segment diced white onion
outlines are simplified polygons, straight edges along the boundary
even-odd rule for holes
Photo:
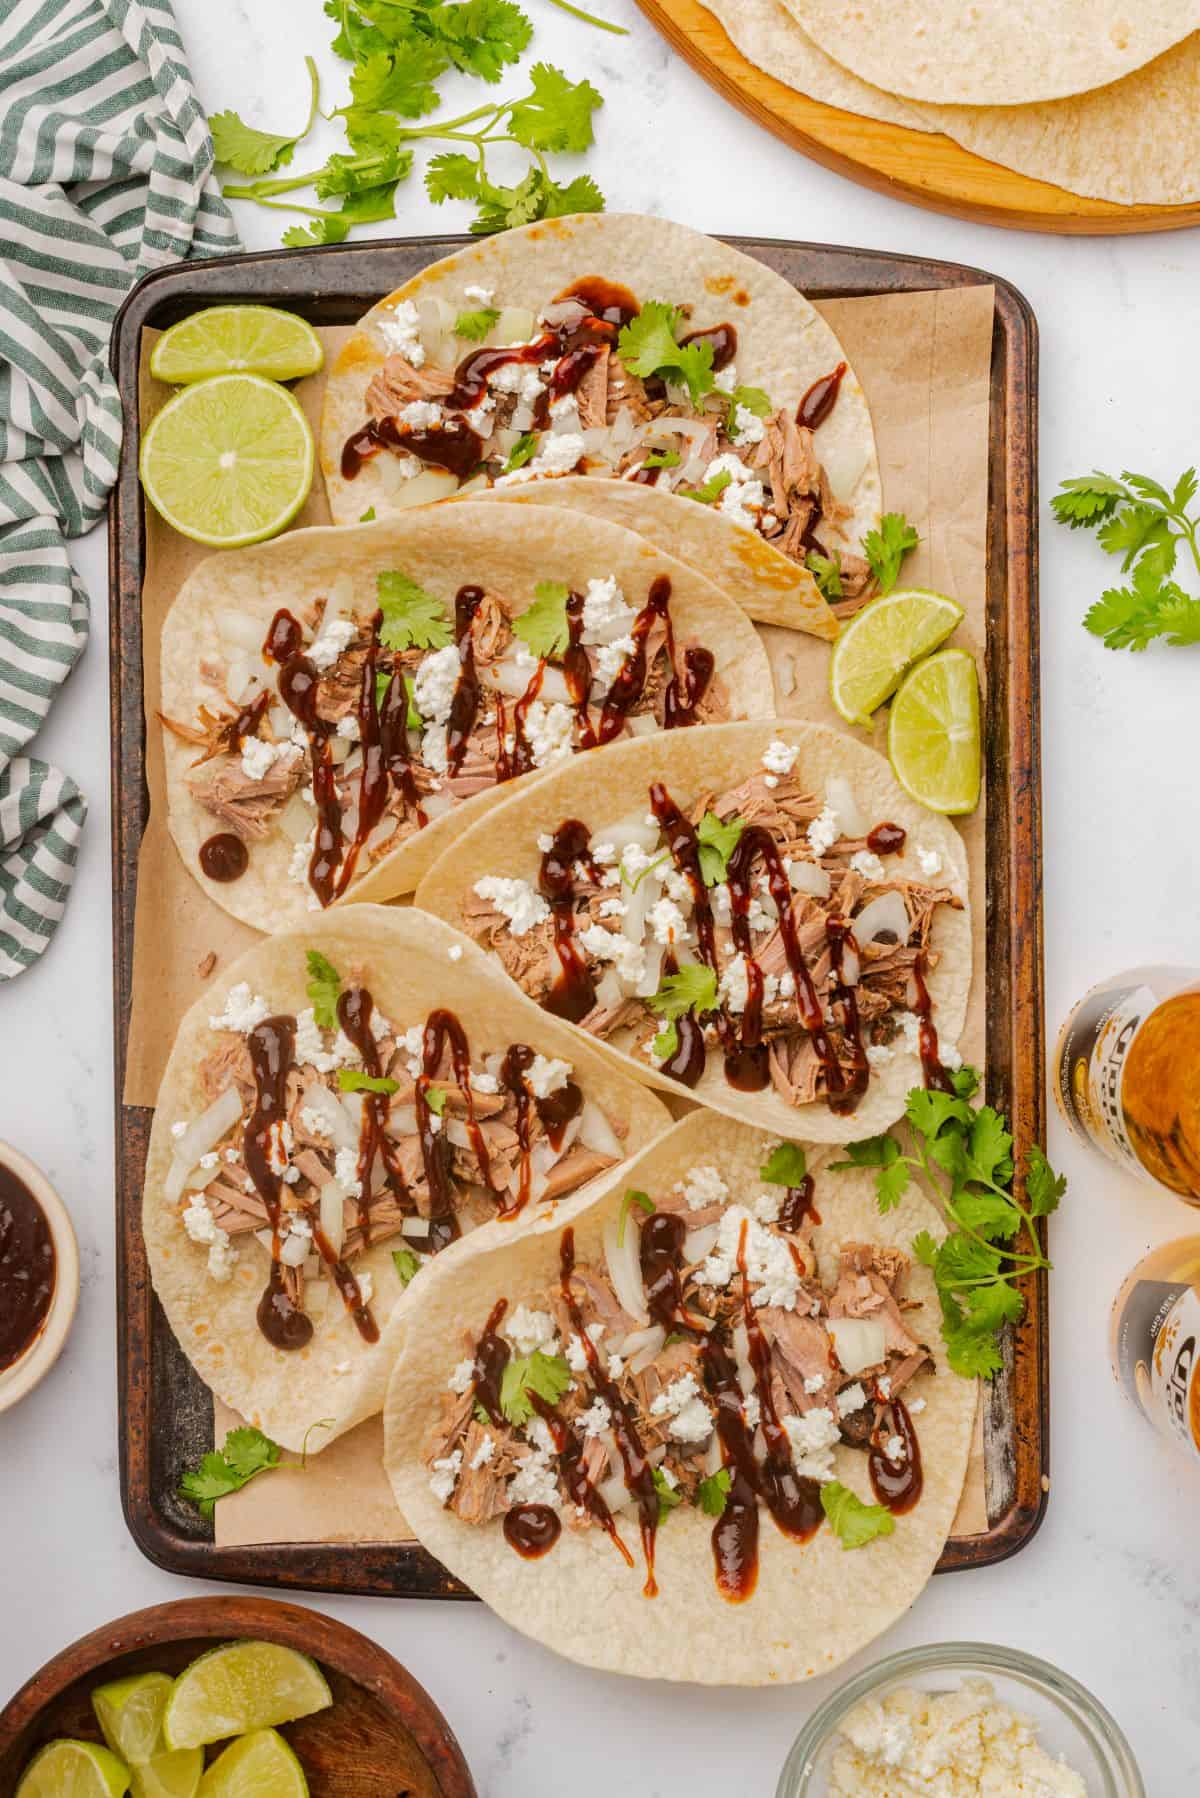
[[[479,669],[480,683],[513,698],[520,698],[527,690],[533,675],[529,665],[519,666],[514,652],[510,651],[498,661]],[[570,692],[561,669],[548,665],[544,669],[538,697],[546,703],[570,704]]]
[[[683,438],[695,444],[703,444],[711,435],[711,422],[700,419],[670,417],[647,420],[636,428],[632,435],[632,441],[644,441],[654,445],[664,444],[672,437]]]
[[[222,608],[217,617],[217,627],[223,646],[241,650],[252,656],[260,655],[263,639],[263,627],[261,621],[241,611],[231,608]]]
[[[826,1320],[826,1326],[833,1340],[838,1363],[847,1374],[854,1375],[883,1362],[886,1354],[884,1325],[876,1319],[831,1318]]]
[[[911,928],[908,912],[902,894],[894,890],[877,895],[853,918],[853,932],[856,940],[861,946],[876,940],[882,935],[891,934],[900,945],[908,944]]]
[[[645,737],[656,733],[659,727],[656,719],[652,712],[633,714],[627,721],[630,734],[635,737]]]
[[[363,1105],[363,1094],[359,1092],[347,1092],[340,1095],[340,1103],[354,1127],[356,1143],[361,1133],[361,1125]]]
[[[860,959],[858,951],[851,941],[844,944],[841,974],[842,984],[848,987],[857,987],[860,977]]]
[[[428,820],[444,815],[452,809],[455,803],[453,795],[445,790],[438,792],[431,792],[421,797],[420,804]]]
[[[719,1473],[723,1465],[723,1458],[720,1431],[714,1428],[705,1451],[704,1468],[705,1475],[711,1477]]]
[[[295,1268],[302,1267],[308,1258],[309,1250],[309,1240],[307,1236],[293,1235],[289,1233],[282,1240],[279,1258],[282,1265]]]
[[[331,1179],[321,1188],[319,1198],[319,1217],[320,1229],[335,1256],[340,1256],[344,1241],[344,1204],[348,1195],[344,1186],[337,1179]]]
[[[269,726],[275,738],[281,740],[286,739],[289,735],[292,723],[292,716],[287,707],[281,704],[275,704],[270,707],[267,716]]]
[[[849,502],[865,471],[869,457],[869,446],[864,432],[855,431],[826,439],[827,433],[817,439],[817,450],[832,492],[839,501]]]
[[[652,1325],[647,1328],[628,1333],[617,1352],[625,1361],[630,1372],[634,1374],[639,1373],[653,1361],[665,1343],[666,1332],[662,1325]]]
[[[458,490],[458,497],[465,497],[475,492],[487,490],[491,484],[486,473],[481,472],[463,483]]]
[[[752,1365],[750,1359],[748,1335],[744,1321],[739,1321],[732,1333],[732,1343],[739,1381],[743,1393],[748,1394],[754,1392],[754,1378]]]
[[[609,1475],[596,1489],[597,1495],[605,1505],[610,1513],[614,1515],[627,1508],[632,1504],[634,1495],[626,1485],[622,1473],[618,1472]]]
[[[445,358],[448,341],[452,336],[454,323],[457,315],[447,303],[436,297],[427,297],[417,302],[417,309],[420,337],[428,362],[438,365]]]
[[[415,1105],[392,1106],[387,1123],[387,1132],[395,1138],[415,1133],[417,1126]]]
[[[595,991],[597,1004],[607,1007],[619,1005],[625,996],[624,990],[614,968],[608,966],[595,984]]]
[[[793,860],[788,863],[789,880],[793,889],[819,899],[829,898],[832,888],[831,878],[828,872],[815,863],[802,860]]]
[[[429,1237],[430,1231],[430,1220],[420,1216],[406,1216],[401,1223],[401,1232],[404,1236],[413,1240],[423,1240]]]
[[[278,822],[285,835],[295,844],[302,842],[310,835],[313,827],[313,815],[298,791],[290,795],[279,815]]]
[[[359,1138],[358,1131],[352,1123],[339,1099],[325,1087],[313,1081],[306,1090],[301,1101],[302,1109],[310,1109],[318,1115],[335,1148],[357,1149]]]
[[[631,1210],[625,1218],[622,1240],[618,1241],[618,1220],[610,1217],[603,1227],[603,1243],[607,1268],[616,1297],[624,1310],[640,1325],[647,1326],[649,1322],[640,1265],[640,1229]]]
[[[199,1192],[204,1190],[214,1181],[218,1178],[222,1171],[222,1165],[219,1160],[216,1165],[208,1168],[198,1166],[189,1173],[184,1183],[185,1190],[189,1192]]]
[[[493,339],[496,343],[507,346],[526,343],[534,336],[535,316],[530,309],[513,306],[504,306],[493,330]]]
[[[621,454],[634,443],[636,429],[632,413],[628,408],[622,407],[609,428],[613,450]]]
[[[231,1084],[196,1118],[173,1144],[174,1161],[181,1166],[179,1181],[181,1190],[184,1181],[203,1155],[213,1150],[223,1137],[239,1120],[242,1114],[242,1101],[235,1086]]]
[[[579,1119],[579,1138],[583,1146],[594,1152],[620,1160],[625,1152],[608,1119],[598,1105],[589,1099],[584,1102]]]
[[[352,744],[350,740],[334,733],[329,743],[331,761],[336,765],[341,765],[347,761],[352,751]]]
[[[421,473],[410,479],[401,479],[387,497],[392,508],[408,508],[444,499],[457,492],[459,484],[457,477],[447,470],[436,468],[424,468]],[[381,457],[381,466],[387,466],[386,461]]]
[[[610,825],[593,832],[594,842],[611,844],[618,853],[631,844],[635,844],[648,854],[659,845],[659,830],[656,823],[647,823],[644,813],[626,816]]]
[[[718,1222],[696,1229],[686,1232],[684,1242],[684,1257],[687,1263],[695,1264],[706,1259],[715,1245],[719,1234],[720,1226]]]
[[[445,1120],[444,1132],[449,1142],[458,1148],[469,1149],[473,1147],[472,1140],[466,1122],[458,1117],[449,1117]]]
[[[870,824],[859,806],[849,782],[844,776],[836,775],[829,778],[826,785],[826,799],[838,817],[841,834],[848,837],[866,836]]]
[[[665,946],[655,942],[650,942],[645,945],[645,963],[644,972],[632,989],[637,997],[648,997],[658,992],[662,965],[665,954]]]

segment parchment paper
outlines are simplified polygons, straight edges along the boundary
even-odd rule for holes
[[[834,326],[869,396],[877,436],[887,510],[904,511],[921,533],[920,548],[905,564],[903,581],[952,594],[967,610],[954,642],[972,650],[984,671],[989,399],[993,289],[975,288],[823,302],[819,308]],[[160,729],[156,720],[161,622],[184,577],[207,552],[177,536],[148,508],[143,614],[150,819],[141,849],[135,926],[134,985],[125,1082],[125,1103],[152,1106],[180,1016],[205,985],[208,955],[221,967],[255,940],[255,933],[216,908],[183,867],[166,828]],[[278,1541],[395,1541],[403,1533],[380,1465],[381,1424],[367,1421],[323,1453],[254,1482],[216,1507],[216,1541],[221,1546]],[[815,639],[767,626],[763,630],[776,675],[781,712],[837,724],[827,691],[828,647]],[[985,914],[984,815],[982,808],[962,822],[974,897],[975,970],[966,1029],[959,1046],[965,1060],[984,1065]],[[987,1530],[982,1429],[979,1423],[954,1534],[969,1535]],[[170,393],[147,374],[154,333],[146,333],[142,369],[143,421],[148,420]],[[295,390],[314,425],[319,415],[323,377],[318,374]],[[308,526],[329,521],[322,492],[316,487],[297,523]],[[215,1441],[239,1420],[218,1403],[215,1407]],[[320,332],[330,362],[347,331],[329,327]],[[882,749],[882,720],[875,729]]]

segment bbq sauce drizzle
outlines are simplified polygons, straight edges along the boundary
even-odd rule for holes
[[[583,639],[585,595],[571,589],[566,604],[568,643],[562,657],[562,671],[575,712],[581,750],[605,745],[621,734],[628,717],[644,694],[648,671],[646,645],[655,624],[661,622],[665,629],[664,649],[669,675],[664,694],[664,730],[694,725],[695,714],[711,682],[716,658],[704,646],[689,646],[684,650],[682,678],[679,671],[670,607],[671,579],[665,575],[656,577],[629,633],[633,644],[600,703],[598,725],[593,724],[589,700],[592,675]]]
[[[566,819],[555,832],[549,849],[542,854],[538,882],[539,891],[550,907],[560,971],[543,1005],[550,1013],[578,1023],[595,1005],[595,988],[584,953],[575,939],[573,864],[583,862],[591,878],[598,881],[601,874],[590,856],[590,832],[580,820]]]
[[[872,1434],[868,1455],[868,1470],[876,1500],[894,1513],[902,1514],[911,1510],[920,1499],[923,1488],[923,1470],[918,1437],[909,1412],[902,1399],[898,1396],[887,1401],[882,1420]],[[883,1445],[892,1434],[900,1436],[904,1446],[904,1459],[894,1462],[886,1455]]]
[[[509,1047],[502,1062],[499,1078],[500,1085],[514,1098],[517,1111],[516,1130],[520,1151],[520,1167],[518,1193],[515,1202],[499,1211],[502,1217],[514,1217],[524,1208],[530,1197],[532,1172],[530,1114],[535,1109],[552,1147],[557,1151],[561,1145],[570,1121],[582,1109],[583,1099],[581,1090],[575,1082],[569,1081],[555,1093],[541,1099],[532,1093],[525,1077],[536,1057],[533,1048],[517,1042]]]
[[[955,1092],[954,1084],[941,1061],[938,1034],[932,1019],[932,1003],[925,977],[927,970],[926,954],[923,950],[918,953],[912,969],[914,996],[911,1009],[919,1019],[918,1045],[925,1087],[951,1094]]]

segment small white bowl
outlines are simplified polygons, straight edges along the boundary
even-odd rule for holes
[[[8,1168],[25,1184],[45,1216],[55,1252],[55,1281],[50,1305],[40,1331],[17,1360],[0,1373],[0,1413],[7,1411],[33,1390],[57,1360],[73,1322],[79,1291],[79,1261],[76,1237],[68,1212],[48,1180],[30,1160],[9,1144],[0,1139],[0,1164]]]

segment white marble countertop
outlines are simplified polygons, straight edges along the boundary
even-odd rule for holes
[[[1041,327],[1042,495],[1089,467],[1137,467],[1170,479],[1200,453],[1196,294],[1200,287],[1200,233],[1089,240],[1016,234],[939,217],[862,189],[798,156],[716,98],[624,0],[595,0],[632,29],[628,39],[595,32],[537,0],[524,0],[536,23],[535,53],[600,87],[599,144],[587,162],[614,207],[661,213],[703,228],[876,247],[977,264],[1009,277],[1032,301]],[[67,1353],[34,1398],[0,1420],[0,1505],[5,1547],[0,1583],[0,1701],[73,1637],[135,1607],[212,1589],[162,1573],[142,1558],[123,1526],[118,1488],[115,1397],[105,544],[98,531],[75,552],[92,594],[94,641],[36,747],[78,777],[92,803],[78,880],[62,932],[42,965],[0,993],[0,1130],[40,1163],[73,1210],[85,1284]],[[936,1578],[905,1621],[865,1656],[940,1639],[977,1638],[1028,1649],[1063,1665],[1109,1705],[1127,1730],[1153,1795],[1196,1790],[1200,1777],[1200,1588],[1195,1531],[1200,1471],[1156,1439],[1121,1397],[1106,1367],[1106,1321],[1119,1280],[1150,1245],[1200,1228],[1196,1213],[1113,1172],[1075,1146],[1052,1117],[1049,1152],[1072,1186],[1053,1233],[1053,1489],[1045,1527],[1018,1559],[990,1570]],[[1079,618],[1108,576],[1096,547],[1056,526],[1043,504],[1042,632],[1047,998],[1050,1031],[1092,980],[1141,961],[1200,964],[1196,833],[1196,650],[1114,656],[1081,630]],[[474,1605],[313,1599],[402,1658],[446,1710],[487,1798],[577,1798],[769,1795],[796,1728],[832,1684],[764,1692],[677,1689],[588,1673],[541,1650]],[[302,52],[318,50],[329,105],[344,97],[320,0],[175,0],[201,99],[278,131],[304,115]],[[397,233],[464,229],[465,207],[432,208],[414,179],[398,203]],[[240,206],[239,225],[249,247],[276,244],[280,216]]]

